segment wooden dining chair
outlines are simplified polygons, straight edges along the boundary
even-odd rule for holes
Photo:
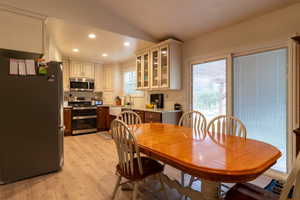
[[[129,183],[133,183],[133,194],[132,199],[136,200],[139,193],[138,190],[138,186],[140,182],[151,176],[156,176],[159,180],[161,185],[161,189],[164,193],[166,199],[168,199],[166,191],[164,185],[162,181],[162,173],[164,169],[164,166],[154,160],[147,157],[141,157],[140,154],[139,148],[137,145],[136,139],[126,124],[122,121],[117,119],[112,122],[112,129],[113,139],[115,143],[119,160],[119,161],[116,167],[116,171],[118,176],[117,182],[113,192],[112,199],[114,199],[116,195],[118,189],[121,185]],[[124,177],[127,181],[120,183]]]
[[[242,121],[237,118],[233,116],[227,115],[221,115],[212,119],[209,123],[207,127],[207,134],[209,134],[214,140],[216,137],[218,142],[225,138],[226,137],[221,137],[224,135],[222,134],[228,135],[237,136],[245,138],[247,137],[247,131],[245,126],[242,122]],[[226,184],[222,184],[221,183],[219,192],[220,192],[219,196],[224,196],[225,192],[226,191],[222,188],[226,188],[227,191],[229,188]]]
[[[119,115],[118,115],[116,119],[118,119],[124,122],[125,124],[130,125],[137,124],[141,124],[142,122],[141,117],[136,113],[132,111],[124,111]]]
[[[180,119],[179,123],[177,124],[180,126],[186,127],[194,129],[194,132],[198,134],[198,135],[205,134],[207,121],[205,117],[201,112],[195,111],[191,111],[184,113]],[[200,180],[199,179],[193,176],[191,176],[189,182],[188,187],[191,187],[193,183],[194,182],[198,180]],[[184,186],[185,181],[184,181],[186,173],[182,171],[181,172],[181,184]],[[199,137],[201,137],[200,135]]]
[[[247,133],[245,125],[237,118],[233,116],[227,115],[221,115],[212,119],[209,123],[207,127],[207,133],[213,136],[223,134],[229,135],[242,137],[246,138],[247,137]]]
[[[237,184],[228,191],[226,195],[225,200],[238,200],[236,199],[243,200],[286,200],[290,199],[295,200],[299,200],[300,198],[300,153],[299,153],[296,160],[295,164],[285,183],[280,195],[272,193],[272,192],[265,190],[255,185],[249,183]]]

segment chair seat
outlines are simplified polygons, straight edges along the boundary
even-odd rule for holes
[[[225,200],[278,200],[280,196],[273,193],[263,189],[255,185],[248,183],[244,183],[242,184],[238,183],[227,192],[226,195]]]
[[[143,174],[140,174],[140,172],[138,166],[138,159],[136,158],[134,158],[133,163],[133,174],[129,173],[129,174],[123,171],[122,170],[119,164],[117,166],[117,172],[122,176],[128,179],[129,180],[134,181],[141,180],[149,176],[159,173],[163,172],[164,168],[165,167],[158,162],[150,158],[146,157],[141,157],[141,161],[143,170]]]

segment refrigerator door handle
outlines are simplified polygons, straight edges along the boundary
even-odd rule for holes
[[[65,130],[65,126],[59,126],[59,129],[64,131]]]

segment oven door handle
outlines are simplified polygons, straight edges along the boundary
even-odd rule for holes
[[[73,107],[73,110],[95,110],[98,108],[96,107]]]
[[[92,115],[90,116],[79,116],[73,117],[73,120],[77,120],[86,119],[94,119],[98,117],[96,115]]]

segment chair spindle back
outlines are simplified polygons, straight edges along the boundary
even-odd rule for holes
[[[119,116],[118,114],[117,119],[123,121],[125,124],[130,125],[137,124],[141,124],[142,122],[141,117],[136,113],[132,111],[126,111],[122,112]]]
[[[199,131],[206,131],[206,127],[207,123],[205,116],[200,112],[196,111],[191,111],[184,113],[180,119],[179,124],[177,125],[187,127],[189,128],[192,128]]]
[[[134,175],[134,159],[136,158],[138,162],[138,169],[140,174],[143,174],[143,170],[141,161],[139,148],[137,145],[136,140],[134,136],[128,127],[123,121],[115,119],[112,123],[112,131],[113,139],[116,145],[119,161],[119,165],[123,173],[129,175]]]
[[[247,136],[247,132],[244,124],[237,118],[232,116],[226,115],[221,115],[212,119],[208,125],[207,130],[207,132],[214,135],[217,134],[224,134],[229,135],[242,137],[246,138]]]

